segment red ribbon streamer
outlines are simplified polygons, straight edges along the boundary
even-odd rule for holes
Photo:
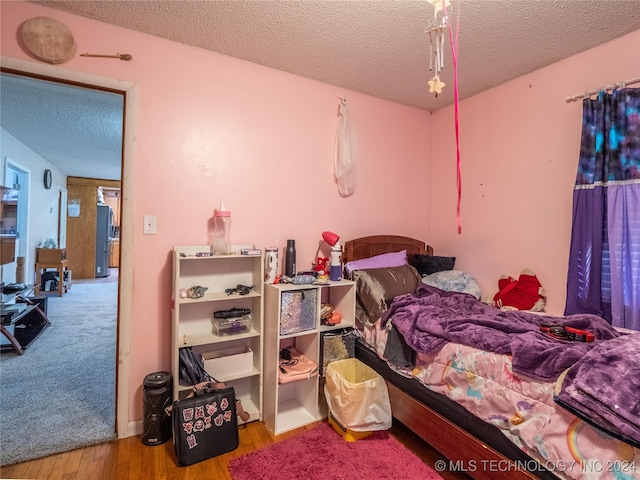
[[[457,68],[458,46],[459,18],[459,14],[458,17],[456,27],[456,32],[455,43],[453,38],[453,34],[450,23],[447,23],[452,51],[454,83],[454,99],[455,121],[456,146],[457,166],[456,176],[457,184],[457,218],[458,234],[462,234],[461,223],[461,195],[462,191],[461,176],[461,161],[459,143],[459,106],[458,87]],[[445,2],[443,1],[443,9]]]

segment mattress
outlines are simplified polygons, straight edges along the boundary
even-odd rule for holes
[[[384,358],[385,345],[393,336],[387,330],[371,326],[363,329],[356,353],[359,358],[401,389],[509,458],[518,461],[526,462],[533,458],[546,468],[532,473],[541,478],[596,479],[640,479],[640,452],[631,446],[612,437],[574,416],[554,402],[555,382],[543,382],[529,379],[513,374],[510,355],[496,354],[455,343],[447,344],[434,354],[415,354],[413,367],[405,368],[393,365]]]
[[[375,352],[359,340],[356,344],[356,358],[371,367],[385,379],[430,408],[434,411],[466,431],[490,447],[500,452],[507,457],[516,461],[526,462],[531,458],[503,435],[497,427],[480,420],[463,407],[444,396],[425,388],[417,379],[403,375],[391,368],[387,362],[379,357]],[[539,478],[553,480],[558,478],[543,468],[533,473]]]

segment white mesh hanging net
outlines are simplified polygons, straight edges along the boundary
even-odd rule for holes
[[[343,99],[339,108],[339,115],[338,124],[335,141],[335,160],[334,171],[335,177],[338,187],[339,194],[343,197],[351,196],[355,191],[357,176],[357,166],[359,158],[359,153],[357,139],[355,131],[350,121],[346,103]]]

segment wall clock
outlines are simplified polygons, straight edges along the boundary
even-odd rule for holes
[[[40,60],[53,64],[58,64],[63,63],[71,59],[75,55],[76,49],[76,44],[72,34],[68,27],[59,21],[53,18],[44,16],[30,19],[24,22],[21,27],[20,33],[24,46],[28,52]]]
[[[52,184],[52,174],[51,170],[47,169],[44,172],[44,177],[43,181],[45,190],[46,189],[50,189]]]

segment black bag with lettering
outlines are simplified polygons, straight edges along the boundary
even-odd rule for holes
[[[194,396],[174,401],[172,410],[173,438],[178,465],[187,466],[235,450],[239,445],[238,429],[235,392],[233,387],[218,389],[214,388],[212,384],[195,391]]]

